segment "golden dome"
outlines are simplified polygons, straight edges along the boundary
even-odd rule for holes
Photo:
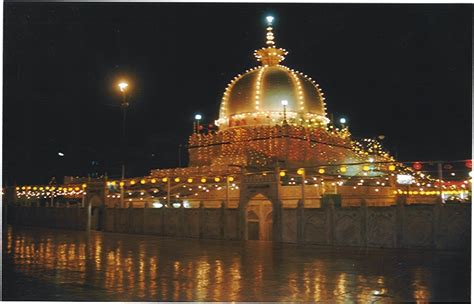
[[[326,117],[324,98],[321,89],[312,79],[301,73],[279,64],[287,53],[284,49],[276,48],[271,27],[267,27],[267,46],[256,51],[254,55],[263,65],[249,70],[245,74],[236,76],[226,89],[222,100],[219,117],[216,123],[220,128],[237,126],[278,124],[284,121],[294,124],[317,125],[325,126],[329,121]]]

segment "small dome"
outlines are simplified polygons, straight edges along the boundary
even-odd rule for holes
[[[309,78],[282,65],[265,65],[253,69],[242,75],[234,79],[227,88],[221,104],[219,119],[216,123],[221,127],[225,127],[237,125],[271,124],[273,122],[281,122],[283,118],[283,112],[285,111],[289,119],[295,118],[326,124],[324,100],[323,94],[317,85]],[[244,123],[240,120],[249,114],[254,117],[263,116],[269,119],[259,119],[257,124],[254,118],[250,124],[247,119]],[[287,104],[285,110],[282,102],[284,99]]]

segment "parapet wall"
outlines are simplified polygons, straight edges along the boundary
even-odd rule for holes
[[[385,207],[336,207],[332,204],[325,205],[321,208],[303,208],[301,203],[298,208],[281,208],[281,242],[335,246],[348,246],[398,248],[427,248],[449,250],[470,249],[471,204],[433,205],[401,205]],[[237,240],[243,238],[239,209],[223,208],[202,208],[106,208],[99,217],[99,207],[92,210],[91,229],[100,229],[107,232],[149,234],[169,237]],[[8,206],[8,222],[12,224],[69,229],[86,229],[86,209],[82,208],[26,207]]]

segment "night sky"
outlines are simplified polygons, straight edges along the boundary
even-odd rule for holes
[[[290,51],[283,64],[303,72],[317,81],[325,93],[328,110],[336,119],[342,115],[348,118],[351,132],[355,138],[385,136],[384,145],[402,161],[427,160],[457,160],[471,158],[471,5],[245,4],[79,3],[5,3],[4,37],[3,156],[4,184],[47,183],[52,176],[85,175],[93,171],[92,161],[100,162],[99,168],[110,176],[120,176],[121,111],[115,82],[124,75],[133,82],[127,121],[127,176],[147,175],[152,168],[177,167],[179,144],[185,144],[191,132],[194,114],[200,112],[207,124],[217,118],[222,92],[233,77],[258,64],[253,57],[253,50],[264,46],[264,16],[274,14],[276,45]],[[182,150],[182,165],[187,164],[186,146]]]

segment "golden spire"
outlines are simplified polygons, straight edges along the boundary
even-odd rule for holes
[[[263,66],[268,65],[268,66],[277,65],[284,60],[284,56],[289,53],[284,49],[276,48],[272,25],[274,18],[273,16],[266,16],[267,23],[266,34],[266,45],[268,46],[255,51],[254,54],[258,61],[262,62]]]

